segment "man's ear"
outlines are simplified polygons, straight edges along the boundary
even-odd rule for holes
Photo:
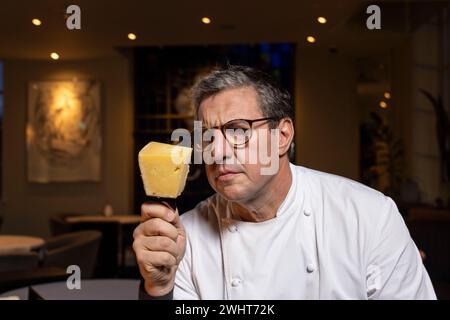
[[[292,120],[289,118],[285,118],[281,119],[278,125],[279,133],[279,155],[280,157],[285,155],[289,150],[294,136],[294,126]]]

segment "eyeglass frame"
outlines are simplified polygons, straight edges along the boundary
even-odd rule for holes
[[[210,127],[202,127],[202,135],[203,137],[204,130],[209,130],[213,129],[220,130],[223,136],[226,140],[228,142],[234,147],[237,147],[242,146],[248,143],[248,142],[251,138],[253,134],[253,123],[263,121],[279,121],[277,118],[273,117],[263,117],[265,118],[252,119],[254,120],[248,119],[233,119],[228,121],[222,125],[218,126]],[[248,123],[249,125],[249,129],[242,129],[245,130],[251,130],[251,134],[250,135],[244,142],[240,143],[236,143],[228,140],[225,127],[230,123],[236,121],[244,121]]]

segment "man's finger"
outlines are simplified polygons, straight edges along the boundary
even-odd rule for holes
[[[144,248],[150,251],[156,251],[167,252],[174,256],[176,258],[177,258],[179,254],[176,242],[169,238],[164,236],[155,236],[151,237],[143,237],[136,241],[139,241],[139,245]]]
[[[157,267],[164,266],[169,268],[175,265],[176,265],[177,261],[175,257],[169,253],[168,252],[150,251],[143,251],[145,252],[141,252],[142,256],[142,260],[141,261],[146,265],[150,267]]]
[[[164,236],[168,237],[174,241],[176,241],[178,236],[178,229],[172,224],[166,221],[159,218],[153,218],[140,224],[136,229],[134,233],[135,239],[139,235],[143,235],[148,237],[153,236]]]
[[[164,220],[168,222],[172,222],[177,214],[174,212],[168,207],[167,206],[160,203],[152,202],[147,202],[141,205],[141,221],[143,222],[148,220],[152,218],[159,218]]]

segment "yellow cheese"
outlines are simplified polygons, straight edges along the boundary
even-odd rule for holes
[[[186,180],[189,170],[189,164],[192,152],[192,148],[185,147],[156,142],[151,142],[141,149],[138,155],[138,160],[145,191],[148,196],[175,198],[179,196],[184,189]]]

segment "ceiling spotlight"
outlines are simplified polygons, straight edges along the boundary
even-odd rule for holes
[[[40,20],[36,18],[35,18],[33,19],[32,20],[32,24],[36,26],[40,26],[42,24],[41,20]]]
[[[208,17],[204,17],[201,19],[202,23],[206,24],[210,24],[211,23],[211,19]]]
[[[321,16],[317,18],[317,21],[321,24],[325,24],[327,21],[328,20],[324,17]]]
[[[311,43],[315,43],[316,41],[315,37],[311,36],[309,36],[306,38],[307,42]]]
[[[391,94],[389,92],[385,92],[384,95],[384,96],[386,99],[390,99],[391,98]]]
[[[131,33],[128,34],[128,39],[132,40],[136,40],[137,36],[135,35],[137,34]]]
[[[58,53],[54,52],[53,51],[50,55],[51,59],[56,60],[58,60],[60,56],[59,55]]]
[[[384,101],[380,101],[379,106],[384,109],[387,108],[387,103]]]

